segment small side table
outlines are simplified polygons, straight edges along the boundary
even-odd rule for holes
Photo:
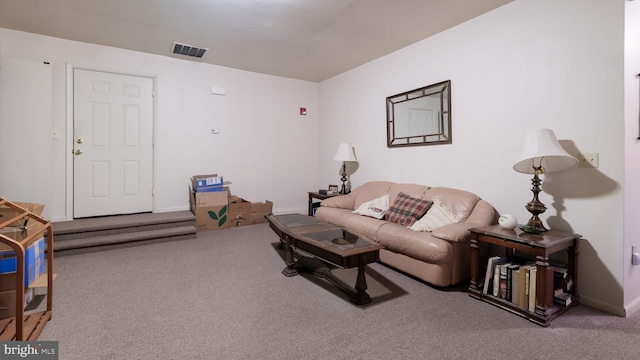
[[[526,318],[539,325],[548,326],[553,319],[571,307],[577,305],[579,301],[577,286],[578,250],[578,241],[581,235],[552,230],[538,234],[528,234],[517,228],[513,230],[505,229],[498,225],[493,225],[485,227],[470,229],[471,263],[471,279],[468,291],[470,296],[485,301]],[[534,258],[537,271],[536,286],[535,311],[522,308],[512,302],[483,292],[481,276],[483,275],[487,265],[479,262],[480,247],[492,245],[504,248],[508,261],[517,261],[519,254]],[[553,286],[554,272],[549,263],[549,255],[566,249],[568,256],[568,277],[574,282],[571,291],[572,301],[569,306],[562,306],[553,303]]]
[[[313,205],[314,199],[320,200],[320,201],[325,199],[339,195],[340,194],[321,194],[318,192],[308,192],[308,214],[309,216],[313,216]]]

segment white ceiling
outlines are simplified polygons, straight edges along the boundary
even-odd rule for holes
[[[0,0],[0,27],[84,42],[98,44],[203,62],[250,71],[312,81],[321,81],[390,53],[508,3],[513,0]],[[210,49],[201,60],[170,53],[173,41]]]

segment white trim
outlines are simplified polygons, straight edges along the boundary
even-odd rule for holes
[[[581,294],[579,294],[580,303],[612,314],[624,317],[625,315],[625,308],[618,306],[598,300],[590,297],[586,297]]]

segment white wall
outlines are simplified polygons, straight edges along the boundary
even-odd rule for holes
[[[188,187],[190,175],[216,173],[233,182],[231,192],[250,201],[274,201],[274,212],[306,212],[306,192],[316,188],[317,174],[318,83],[309,82],[242,71],[190,61],[64,40],[0,28],[0,56],[21,58],[50,62],[52,67],[53,109],[53,123],[43,123],[41,129],[49,135],[54,127],[64,133],[60,139],[53,139],[53,152],[46,148],[39,148],[38,156],[42,156],[52,163],[53,173],[33,173],[52,183],[53,191],[48,198],[39,200],[46,205],[44,216],[54,221],[69,219],[72,214],[68,211],[71,198],[68,173],[73,159],[67,147],[73,133],[67,115],[67,66],[75,66],[154,76],[156,81],[155,116],[155,167],[154,212],[188,210]],[[2,163],[2,169],[16,169],[23,172],[28,163]],[[227,92],[226,96],[211,95],[212,86],[224,87]],[[17,201],[7,190],[0,187],[0,196]],[[210,135],[210,128],[215,125],[222,129],[219,135]],[[299,107],[306,107],[308,116],[299,116]]]
[[[581,233],[579,264],[579,290],[584,303],[618,314],[625,314],[623,295],[623,239],[624,121],[623,70],[624,0],[517,0],[461,25],[323,82],[320,86],[320,145],[318,154],[320,183],[337,182],[339,166],[332,158],[340,141],[353,142],[360,165],[350,180],[356,186],[370,180],[386,180],[462,188],[476,193],[491,203],[501,213],[512,213],[523,223],[531,216],[523,207],[531,198],[531,177],[511,170],[521,154],[522,135],[528,130],[552,128],[569,153],[594,152],[599,154],[600,165],[598,169],[576,168],[552,175],[553,181],[545,185],[539,199],[549,208],[541,217],[550,228]],[[452,81],[453,144],[392,149],[386,148],[385,97],[448,79]]]
[[[632,246],[637,246],[640,252],[640,229],[638,225],[638,214],[640,214],[640,172],[640,123],[640,1],[626,1],[625,6],[625,56],[624,77],[625,99],[625,167],[624,190],[625,194],[624,203],[624,241],[622,262],[624,274],[624,303],[628,313],[634,313],[640,311],[640,266],[632,266],[631,261],[631,254]]]

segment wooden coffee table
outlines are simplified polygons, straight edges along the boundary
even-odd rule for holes
[[[372,302],[371,298],[366,292],[367,287],[365,273],[365,266],[370,263],[379,261],[379,251],[383,246],[353,234],[337,226],[303,214],[287,214],[285,215],[268,215],[267,219],[271,228],[280,238],[281,244],[286,252],[285,262],[287,266],[282,272],[287,277],[298,275],[303,270],[326,280],[349,295],[352,302],[358,305],[363,305]],[[324,262],[331,264],[344,269],[358,267],[358,272],[355,287],[352,287],[333,275]]]

